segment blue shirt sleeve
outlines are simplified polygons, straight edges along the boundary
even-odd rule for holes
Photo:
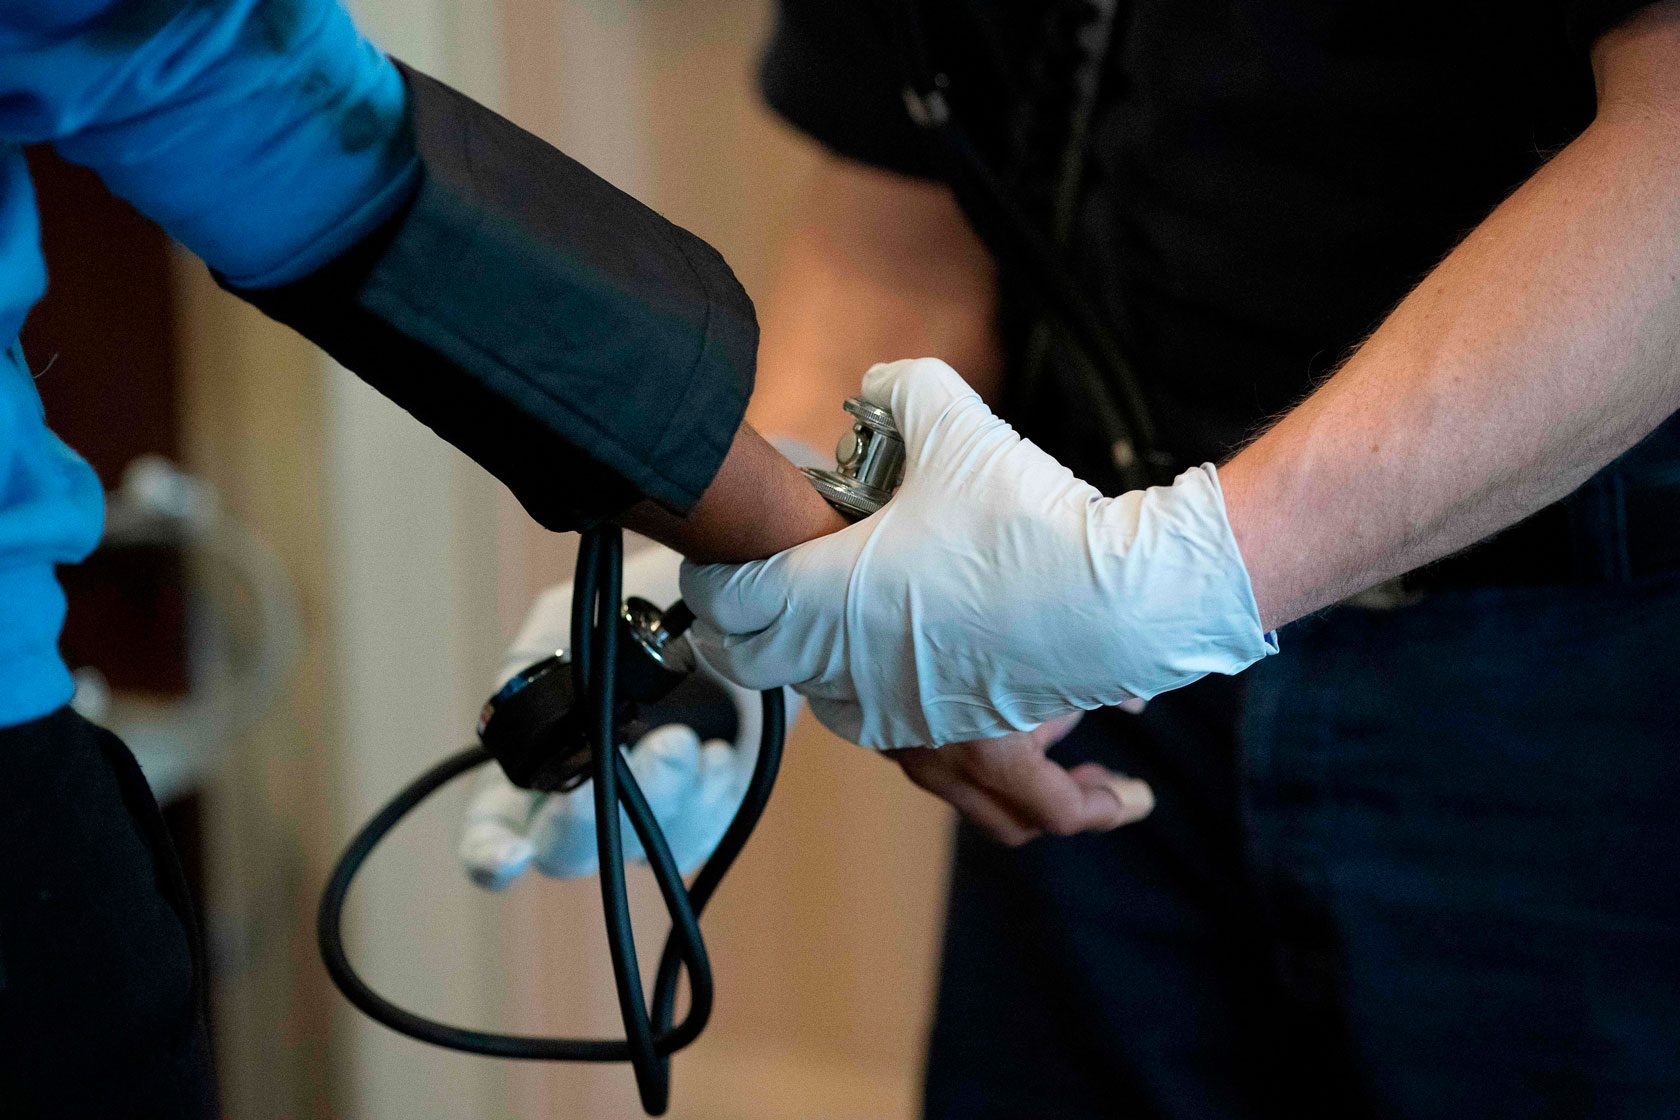
[[[345,10],[329,0],[0,0],[0,143],[52,142],[65,157],[94,169],[108,185],[240,288],[271,287],[302,277],[351,246],[401,206],[418,170],[402,80],[392,63],[358,33]]]

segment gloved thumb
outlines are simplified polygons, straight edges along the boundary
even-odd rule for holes
[[[697,616],[689,635],[691,642],[709,666],[724,679],[741,688],[756,691],[787,685],[814,676],[834,654],[833,645],[820,634],[809,634],[796,647],[778,646],[776,623],[793,608],[794,584],[792,572],[798,550],[790,550],[764,560],[737,565],[683,563],[681,574],[681,595]]]
[[[1006,423],[995,417],[979,396],[948,363],[933,357],[876,364],[864,376],[862,398],[890,411],[905,443],[908,463],[921,468],[935,461],[957,466],[964,447],[973,446],[979,437],[1009,429]]]

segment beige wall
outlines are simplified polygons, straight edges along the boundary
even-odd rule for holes
[[[220,1075],[230,1118],[328,1117],[333,999],[324,973],[312,961],[312,893],[324,878],[328,853],[318,839],[330,831],[329,786],[321,769],[336,747],[327,701],[327,655],[320,628],[329,609],[320,502],[323,410],[318,359],[313,349],[216,288],[200,263],[181,256],[178,276],[182,293],[185,431],[188,465],[215,483],[228,507],[274,547],[300,592],[306,642],[290,688],[278,710],[230,749],[205,795],[208,939],[219,975],[214,995]]]
[[[394,1036],[351,1012],[323,976],[312,941],[313,904],[333,858],[358,821],[406,778],[457,745],[530,593],[567,573],[574,542],[536,530],[495,483],[299,341],[214,289],[197,265],[183,264],[191,459],[285,558],[303,594],[308,648],[287,704],[234,750],[210,797],[213,934],[227,967],[218,992],[223,1083],[231,1120],[277,1117],[630,1117],[640,1115],[627,1068],[530,1065],[448,1055]],[[704,922],[720,993],[712,1028],[676,1061],[673,1116],[694,1118],[891,1117],[912,1115],[942,899],[947,817],[889,765],[801,721],[791,738],[783,777],[762,826]],[[752,59],[766,27],[768,0],[361,0],[355,10],[382,45],[482,97],[721,248],[757,299],[768,291],[791,203],[811,165],[811,151],[759,108],[751,87]],[[459,791],[421,816],[369,869],[352,920],[356,959],[392,993],[445,1017],[526,1032],[618,1033],[595,883],[529,882],[502,898],[467,888],[452,859]],[[643,955],[650,967],[665,929],[650,882],[635,876]]]

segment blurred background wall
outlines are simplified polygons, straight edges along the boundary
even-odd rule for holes
[[[198,264],[182,256],[173,267],[182,455],[281,556],[300,592],[304,650],[283,703],[254,731],[232,745],[202,793],[206,906],[216,967],[215,1028],[230,1120],[294,1117],[632,1117],[640,1114],[627,1068],[494,1063],[429,1049],[360,1019],[330,986],[315,954],[312,921],[320,885],[350,831],[409,776],[466,740],[500,654],[534,591],[569,574],[572,541],[537,530],[496,482],[304,343],[218,291]],[[673,1117],[900,1117],[913,1115],[942,905],[947,817],[889,765],[800,721],[791,737],[784,774],[766,818],[705,921],[720,993],[712,1027],[676,1063]],[[768,0],[358,0],[352,8],[385,48],[479,97],[722,249],[754,297],[763,298],[813,153],[757,104],[751,71],[771,13]],[[426,807],[369,866],[352,901],[353,955],[372,981],[402,1002],[456,1021],[532,1033],[618,1033],[595,883],[526,882],[504,897],[467,886],[452,855],[464,787]],[[636,877],[641,949],[650,963],[665,934],[650,881]]]

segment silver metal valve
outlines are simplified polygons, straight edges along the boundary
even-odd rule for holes
[[[871,515],[885,505],[902,480],[905,460],[905,445],[890,412],[858,397],[845,401],[844,409],[854,417],[852,428],[840,438],[836,448],[837,470],[805,468],[805,473],[827,501],[849,519],[858,520]]]

